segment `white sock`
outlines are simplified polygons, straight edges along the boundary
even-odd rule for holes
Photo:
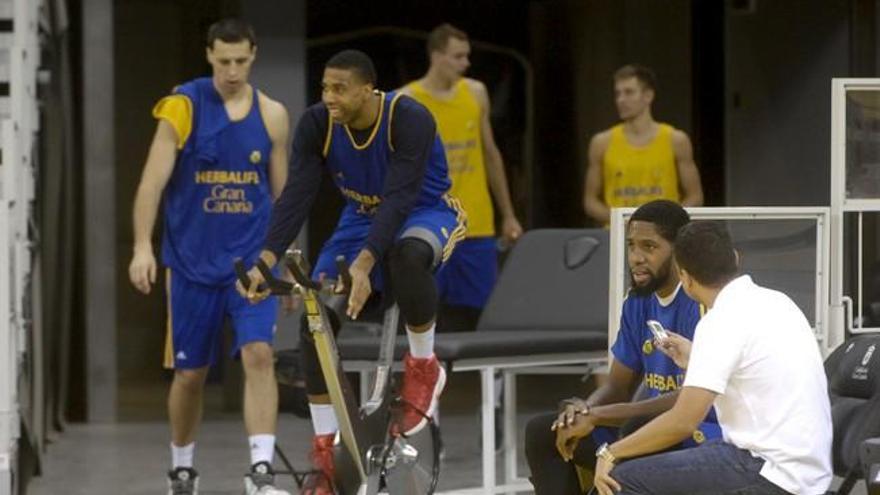
[[[175,469],[179,467],[192,468],[193,466],[194,451],[195,447],[195,441],[189,444],[181,447],[177,446],[172,442],[171,444],[172,464],[172,469]]]
[[[259,434],[255,435],[251,435],[248,439],[250,448],[251,464],[256,464],[260,462],[266,462],[272,464],[274,454],[275,436],[274,434]]]
[[[413,332],[407,327],[406,331],[409,343],[410,353],[412,357],[421,359],[433,356],[434,344],[435,328],[436,324],[432,324],[431,328],[424,332],[419,333]]]
[[[324,435],[335,434],[338,429],[338,423],[332,404],[315,404],[309,403],[313,428],[316,435]]]

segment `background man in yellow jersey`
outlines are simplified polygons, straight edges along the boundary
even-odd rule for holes
[[[656,77],[649,68],[637,65],[627,65],[614,72],[615,102],[622,122],[593,136],[590,142],[584,199],[584,208],[587,215],[600,225],[608,225],[610,217],[610,209],[614,207],[636,207],[655,199],[668,199],[686,206],[701,206],[704,199],[698,170],[694,161],[691,142],[687,134],[667,124],[653,120],[651,108],[655,95]]]
[[[436,121],[446,152],[452,186],[450,194],[459,199],[468,217],[467,239],[459,244],[447,264],[436,276],[441,300],[460,319],[463,327],[455,330],[473,328],[497,278],[497,260],[492,196],[501,214],[501,235],[505,244],[513,243],[523,232],[514,212],[507,183],[502,156],[495,142],[489,118],[490,105],[488,91],[482,82],[463,76],[469,66],[470,44],[466,33],[448,24],[442,24],[430,33],[427,44],[430,66],[422,78],[407,85],[400,91],[411,96],[430,110]]]

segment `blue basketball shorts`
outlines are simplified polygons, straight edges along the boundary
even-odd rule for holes
[[[431,245],[435,254],[435,268],[440,266],[449,259],[458,243],[464,238],[466,230],[464,213],[453,204],[442,202],[429,208],[423,207],[414,209],[398,232],[397,239],[408,238],[419,238]],[[343,212],[334,232],[322,248],[313,271],[312,277],[317,280],[322,275],[327,278],[334,279],[338,277],[335,259],[340,255],[344,256],[347,263],[350,265],[365,245],[373,221],[370,217],[356,213],[347,207]],[[372,287],[376,291],[383,289],[381,259],[370,275]]]
[[[166,340],[165,367],[179,369],[196,369],[211,365],[216,362],[224,321],[228,317],[232,324],[235,335],[232,356],[236,355],[244,345],[254,342],[272,342],[278,308],[277,298],[270,297],[257,304],[251,304],[236,291],[234,283],[219,287],[207,286],[190,281],[169,268],[166,272],[166,285],[168,301],[168,331]]]
[[[467,238],[458,244],[448,261],[438,271],[436,277],[440,301],[445,304],[478,308],[483,308],[487,302],[498,276],[498,264],[496,242],[494,237]]]

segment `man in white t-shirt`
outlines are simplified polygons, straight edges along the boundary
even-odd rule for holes
[[[744,494],[755,495],[773,494],[824,495],[832,479],[831,456],[832,428],[827,386],[822,360],[810,325],[795,303],[782,293],[755,285],[748,275],[738,276],[737,257],[725,227],[718,222],[693,222],[680,229],[675,246],[675,256],[683,289],[693,298],[710,309],[697,325],[693,343],[674,334],[656,344],[687,372],[683,388],[674,407],[628,437],[598,448],[595,484],[600,495]],[[709,441],[701,447],[643,457],[677,443],[690,434],[714,403],[724,440]]]

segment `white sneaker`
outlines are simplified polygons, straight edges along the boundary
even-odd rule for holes
[[[292,495],[288,492],[274,487],[274,471],[268,462],[262,461],[251,466],[251,472],[244,477],[245,491],[245,495]]]
[[[192,468],[182,467],[178,467],[168,472],[168,495],[198,495],[198,481],[199,479],[197,471]]]

